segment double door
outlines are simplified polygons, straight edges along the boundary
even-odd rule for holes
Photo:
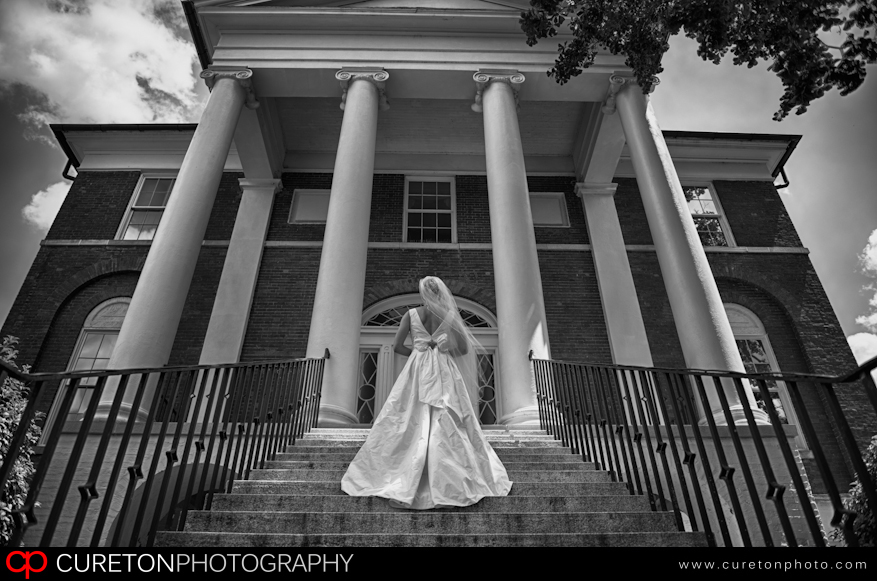
[[[371,424],[380,411],[408,358],[393,351],[393,343],[398,327],[363,327],[361,331],[359,384],[357,392],[356,412],[360,424]],[[497,330],[494,328],[470,329],[487,352],[479,355],[479,395],[478,414],[482,424],[494,424],[501,413],[501,399],[499,395],[499,385],[497,351]],[[410,335],[405,344],[411,349]]]

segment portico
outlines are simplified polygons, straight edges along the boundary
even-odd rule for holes
[[[528,354],[550,358],[550,340],[527,182],[527,175],[568,175],[577,182],[585,208],[613,357],[618,364],[651,365],[651,356],[612,197],[611,180],[626,143],[645,204],[687,364],[691,367],[742,371],[741,362],[706,259],[655,120],[638,88],[628,83],[622,58],[601,54],[596,65],[562,88],[543,73],[553,63],[553,52],[542,47],[530,49],[522,42],[515,10],[446,10],[261,8],[257,10],[204,4],[197,12],[203,44],[211,56],[203,76],[213,84],[210,99],[180,169],[168,206],[131,302],[110,367],[125,369],[166,365],[213,203],[213,196],[233,142],[245,177],[241,182],[243,193],[201,356],[202,363],[234,362],[239,358],[270,219],[271,203],[282,171],[333,172],[307,344],[307,357],[331,353],[324,375],[320,420],[326,426],[356,423],[356,397],[373,178],[379,172],[444,176],[479,173],[487,177],[499,355],[504,424],[534,424],[538,417]],[[442,244],[399,241],[406,248],[438,248]],[[374,32],[391,29],[398,32],[377,38]]]

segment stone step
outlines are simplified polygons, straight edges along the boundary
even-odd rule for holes
[[[674,532],[676,528],[672,512],[586,512],[564,513],[496,513],[475,512],[465,513],[436,510],[429,511],[312,513],[308,512],[233,512],[213,511],[189,511],[185,530],[196,532],[276,533],[317,535],[347,533],[355,530],[358,534],[388,533],[399,534],[425,533],[438,534],[515,534],[641,532]]]
[[[318,495],[347,496],[340,488],[340,480],[334,481],[248,480],[235,482],[233,489],[233,494],[307,496]],[[522,482],[515,481],[508,497],[523,496],[559,496],[574,497],[598,495],[621,495],[628,494],[628,490],[625,484],[618,482],[591,482],[559,483]],[[213,498],[219,498],[218,494]]]
[[[389,506],[389,501],[383,498],[322,495],[306,496],[294,496],[279,494],[223,494],[214,497],[211,510],[222,511],[249,511],[304,512],[318,513],[323,512],[399,512],[405,510]],[[637,512],[646,512],[650,510],[648,500],[643,496],[617,495],[571,496],[524,496],[486,497],[473,506],[441,510],[445,511],[464,512],[526,513],[533,512],[598,512],[602,511]]]
[[[672,532],[649,532],[545,534],[354,534],[349,533],[316,535],[253,533],[180,532],[159,531],[156,536],[155,547],[309,547],[455,547],[459,546],[474,547],[706,547],[707,543],[704,533]]]
[[[503,463],[507,471],[533,471],[540,470],[544,471],[567,470],[596,470],[594,463],[576,462],[524,462],[510,461]],[[350,463],[346,462],[314,461],[266,461],[265,469],[321,470],[335,470],[346,471]]]
[[[554,470],[550,471],[538,470],[512,470],[507,468],[509,478],[514,482],[611,482],[610,476],[607,472],[594,470]],[[288,480],[340,482],[346,471],[346,468],[337,470],[280,469],[261,469],[253,470],[250,475],[250,480]]]
[[[357,449],[361,447],[365,440],[345,439],[300,439],[293,445],[286,448],[287,453],[301,448],[328,447],[354,448]],[[563,447],[562,442],[548,439],[538,440],[516,440],[507,439],[503,440],[488,440],[492,446],[520,447],[552,448]]]
[[[537,426],[515,426],[493,425],[480,425],[483,432],[526,432],[547,433],[544,429]],[[329,428],[313,428],[306,433],[361,433],[368,434],[371,429],[370,425],[367,427],[345,428],[341,427]]]
[[[532,453],[532,450],[515,448],[495,448],[494,450],[503,462],[548,462],[581,463],[583,458],[579,455],[574,455],[568,452],[559,454],[553,453],[555,449],[540,449],[539,453]],[[296,461],[301,462],[351,462],[356,455],[356,451],[317,452],[297,452],[279,453],[274,460],[278,462]]]
[[[497,441],[516,440],[539,441],[555,441],[554,437],[546,434],[536,433],[523,435],[517,432],[513,433],[499,432],[486,432],[485,437],[489,442]],[[365,441],[367,434],[321,433],[317,434],[309,433],[298,439],[297,442],[306,442],[314,440],[348,440]]]

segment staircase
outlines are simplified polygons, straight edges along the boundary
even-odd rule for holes
[[[322,547],[386,546],[707,546],[703,533],[678,532],[671,512],[652,512],[644,496],[630,496],[624,483],[612,482],[609,474],[583,461],[541,430],[485,426],[485,435],[505,465],[514,484],[509,497],[488,497],[472,507],[414,512],[391,508],[385,499],[370,497],[351,497],[340,491],[340,480],[368,433],[367,429],[314,429],[261,470],[253,470],[248,481],[237,481],[231,494],[216,494],[210,511],[189,511],[184,532],[158,532],[155,546]]]

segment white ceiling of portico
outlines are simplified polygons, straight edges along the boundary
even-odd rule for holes
[[[437,99],[396,99],[391,101],[390,109],[379,114],[376,148],[377,153],[484,155],[484,139],[482,115],[471,110],[472,101]],[[278,98],[277,105],[285,148],[289,152],[334,152],[337,148],[343,113],[336,99],[302,98]],[[522,101],[518,117],[525,156],[570,156],[583,115],[590,103]]]

